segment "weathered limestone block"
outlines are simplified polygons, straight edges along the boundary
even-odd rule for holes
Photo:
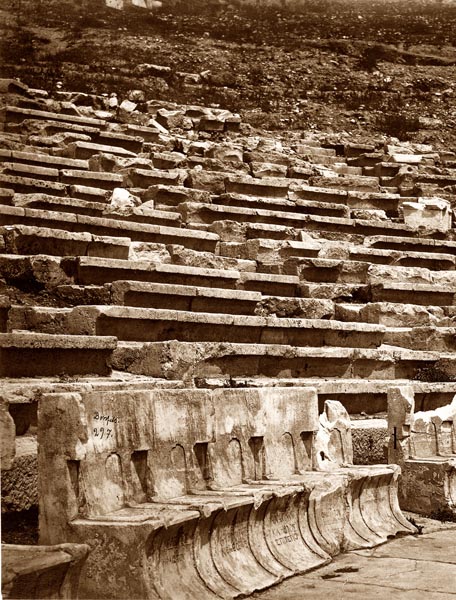
[[[64,373],[71,375],[93,374],[106,375],[110,374],[109,358],[117,343],[116,337],[108,337],[69,336],[33,333],[6,333],[0,335],[0,377],[27,377],[57,375]]]
[[[211,312],[229,314],[254,314],[257,305],[263,296],[258,292],[251,292],[240,290],[229,290],[191,286],[129,281],[117,281],[112,284],[112,298],[113,304],[200,312]]]
[[[417,202],[403,202],[401,206],[403,213],[405,224],[416,229],[422,229],[430,231],[439,231],[446,232],[452,227],[452,217],[451,206],[449,202],[440,198],[419,198]]]
[[[4,598],[33,600],[40,598],[55,598],[61,600],[74,600],[78,598],[78,593],[81,570],[89,552],[89,547],[84,544],[63,543],[55,546],[33,546],[2,544],[2,594]]]
[[[269,296],[263,299],[258,303],[254,314],[261,316],[270,316],[275,315],[282,318],[292,318],[329,319],[334,317],[334,306],[333,302],[329,300],[308,298],[286,298]]]
[[[420,326],[409,328],[400,327],[394,328],[389,328],[384,337],[384,344],[417,350],[426,350],[446,352],[454,352],[456,348],[456,328],[452,327],[434,326]]]
[[[52,229],[44,227],[31,227],[24,225],[13,225],[0,228],[0,234],[4,238],[6,246],[5,250],[7,254],[35,255],[40,254],[63,256],[87,255],[92,256],[103,256],[122,259],[128,257],[130,238],[118,237],[99,236],[88,233],[78,233]]]
[[[245,260],[216,255],[214,253],[197,251],[186,248],[184,246],[169,244],[167,248],[173,264],[207,269],[234,270],[238,270],[244,272],[254,272],[256,269],[256,263],[252,260]]]
[[[386,330],[383,326],[360,323],[346,323],[323,319],[283,318],[217,314],[195,314],[183,311],[110,306],[102,307],[83,307],[69,309],[53,309],[26,307],[18,307],[11,318],[12,327],[16,329],[25,329],[19,326],[28,322],[37,331],[44,333],[49,332],[49,326],[53,328],[55,319],[61,318],[62,330],[72,335],[113,336],[126,341],[148,341],[152,342],[173,339],[189,342],[218,342],[272,344],[289,344],[295,346],[331,346],[361,348],[375,348],[381,345]]]
[[[199,166],[189,171],[187,179],[185,183],[187,187],[209,192],[212,194],[221,194],[225,192],[225,173],[221,172],[208,171],[204,170]]]
[[[144,202],[153,202],[155,207],[159,205],[165,207],[177,206],[183,202],[192,202],[211,203],[211,196],[210,192],[181,186],[157,184],[151,186],[144,192],[142,197]]]
[[[2,472],[1,491],[2,513],[15,513],[29,510],[38,506],[38,483],[37,450],[36,437],[28,435],[16,436],[15,445],[16,448],[15,457],[10,469]]]
[[[252,175],[256,178],[283,177],[287,177],[287,166],[283,165],[266,162],[251,162],[250,165]]]
[[[1,470],[9,470],[12,466],[15,454],[15,441],[16,429],[12,418],[8,409],[8,403],[0,399],[0,429],[1,451],[0,459],[1,461]]]
[[[437,514],[441,511],[455,511],[456,499],[456,437],[455,429],[456,396],[451,404],[431,411],[414,413],[414,397],[412,388],[405,386],[389,389],[388,394],[388,415],[389,441],[388,452],[389,462],[395,461],[402,467],[402,477],[400,491],[401,504],[405,509],[427,515]]]
[[[352,421],[353,463],[359,465],[376,464],[387,462],[388,431],[386,419],[358,419]]]
[[[57,286],[71,283],[71,280],[60,266],[60,259],[52,256],[42,255],[28,256],[8,255],[4,254],[0,256],[0,276],[9,284],[21,288],[38,290],[47,288],[51,289]]]

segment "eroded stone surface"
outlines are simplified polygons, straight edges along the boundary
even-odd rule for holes
[[[174,593],[234,598],[271,585],[284,578],[320,566],[343,549],[369,547],[400,531],[411,531],[394,502],[398,470],[390,467],[336,469],[332,474],[312,470],[320,446],[312,441],[319,427],[315,390],[298,388],[231,389],[227,390],[174,390],[47,395],[39,404],[39,465],[47,480],[40,493],[40,529],[42,542],[54,543],[63,538],[87,543],[92,550],[81,578],[84,594],[121,598],[128,587],[141,597],[168,597]],[[348,416],[338,402],[327,404],[327,420],[348,426]],[[112,574],[128,567],[129,576],[115,586],[104,580],[101,588],[99,581],[100,568]],[[334,462],[351,463],[349,431],[342,432],[347,441],[346,454]],[[376,511],[385,519],[380,527]]]
[[[436,514],[440,511],[454,510],[456,495],[456,463],[454,457],[456,450],[456,439],[454,423],[456,404],[456,396],[451,404],[431,411],[414,412],[415,405],[413,391],[410,387],[391,389],[388,395],[388,424],[390,437],[388,454],[389,460],[397,462],[402,468],[401,499],[403,506],[423,514]]]
[[[57,598],[62,600],[71,599],[78,597],[80,573],[90,548],[83,544],[64,543],[54,546],[23,546],[7,544],[2,545],[2,594],[4,598]]]

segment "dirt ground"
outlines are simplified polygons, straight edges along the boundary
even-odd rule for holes
[[[154,12],[133,8],[121,12],[106,8],[101,0],[3,0],[0,7],[0,77],[17,77],[32,87],[125,95],[132,89],[144,90],[146,97],[182,102],[218,105],[241,113],[244,120],[255,127],[273,130],[320,130],[326,132],[346,132],[359,138],[382,134],[450,148],[455,148],[456,106],[456,3],[452,0],[302,0],[293,4],[285,0],[275,5],[244,0],[166,1]],[[170,67],[163,71],[151,69],[151,64]]]

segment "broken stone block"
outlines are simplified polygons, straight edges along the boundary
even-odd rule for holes
[[[403,211],[404,221],[407,226],[417,229],[422,229],[430,231],[437,231],[446,232],[452,227],[452,217],[451,206],[448,201],[438,198],[419,198],[417,202],[403,202],[401,206]]]
[[[86,559],[90,549],[88,545],[80,544],[63,543],[55,546],[35,546],[6,544],[2,545],[2,594],[5,599],[30,598],[57,598],[61,600],[71,600],[78,597],[78,592],[81,569]]]
[[[0,401],[0,423],[1,455],[0,457],[2,470],[9,470],[12,466],[15,454],[15,440],[16,430],[14,422],[8,410],[8,405],[5,401]]]
[[[16,438],[15,443],[16,449],[15,456],[10,469],[4,471],[2,466],[1,489],[2,512],[12,515],[38,507],[38,482],[37,451],[36,436],[28,435],[19,435],[22,429],[16,428]]]
[[[116,187],[108,198],[108,203],[102,214],[110,215],[110,214],[126,216],[132,214],[134,208],[140,206],[141,202],[140,198],[130,193],[127,189]]]
[[[451,403],[435,410],[414,412],[414,397],[412,388],[403,386],[388,390],[388,418],[389,438],[388,453],[389,461],[396,461],[402,469],[400,492],[401,506],[408,510],[427,515],[436,515],[443,511],[454,511],[456,494],[456,436],[455,429],[456,407],[456,396]]]

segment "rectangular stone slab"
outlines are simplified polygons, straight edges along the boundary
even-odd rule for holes
[[[53,335],[34,333],[8,333],[0,335],[0,376],[5,377],[22,377],[56,375],[62,374],[73,375],[93,374],[106,375],[110,374],[110,367],[108,361],[117,343],[116,337],[98,337]]]
[[[83,215],[61,214],[57,212],[39,210],[28,208],[23,209],[14,207],[0,206],[0,225],[7,225],[21,223],[25,225],[34,226],[48,227],[115,237],[120,236],[121,233],[132,240],[137,241],[180,244],[190,248],[208,251],[214,251],[219,237],[212,233],[159,225],[144,224],[114,219],[87,216]]]
[[[258,292],[249,292],[241,290],[225,290],[215,288],[129,281],[117,281],[112,284],[111,291],[114,304],[130,306],[180,310],[199,312],[215,312],[233,314],[253,314],[256,306],[263,296]]]
[[[102,127],[106,124],[103,120],[86,117],[65,114],[18,107],[12,106],[6,106],[6,120],[9,122],[14,122],[19,123],[26,119],[34,119],[60,121],[81,125],[85,125],[98,127]]]
[[[81,257],[75,261],[68,261],[62,266],[75,277],[75,282],[83,285],[100,284],[120,280],[130,280],[180,285],[178,284],[231,289],[235,288],[240,275],[239,271],[230,270],[208,269],[175,265],[155,263],[148,261],[122,261],[111,259],[98,259],[94,257]]]
[[[216,205],[255,209],[265,209],[278,212],[279,211],[303,214],[309,214],[333,216],[348,216],[348,209],[341,204],[300,199],[296,200],[291,200],[279,198],[266,198],[237,194],[222,194],[211,201]]]
[[[128,259],[130,243],[129,238],[117,237],[98,236],[87,233],[77,233],[38,227],[30,227],[23,225],[0,227],[0,234],[4,238],[6,246],[6,252],[10,254],[42,254],[62,256],[74,256],[81,255],[96,256],[117,259]]]
[[[242,316],[167,310],[146,309],[131,307],[116,307],[81,307],[73,309],[68,318],[69,327],[74,326],[73,334],[80,332],[78,325],[84,327],[84,333],[95,335],[114,335],[120,339],[132,341],[160,341],[168,339],[177,339],[183,341],[220,341],[244,343],[259,343],[280,344],[287,343],[298,346],[303,346],[376,347],[381,344],[385,333],[384,326],[359,323],[347,323],[317,319],[279,319],[271,317]]]
[[[377,302],[383,301],[387,302],[408,303],[429,306],[450,306],[455,304],[456,292],[454,286],[450,285],[425,284],[415,283],[385,282],[384,283],[371,286],[372,301]]]
[[[409,238],[393,237],[386,235],[381,235],[370,237],[365,240],[365,245],[376,248],[393,249],[406,251],[433,252],[449,254],[456,254],[456,242],[449,240],[438,240],[438,233],[436,238]]]
[[[54,156],[37,152],[29,152],[13,150],[8,160],[27,164],[36,164],[41,166],[59,169],[65,168],[72,169],[88,169],[88,162],[86,161]]]
[[[236,377],[245,378],[257,377],[290,378],[300,377],[374,379],[409,379],[413,377],[417,369],[428,367],[444,358],[455,371],[454,355],[434,352],[423,352],[390,348],[372,349],[295,347],[283,345],[223,343],[211,342],[189,342],[169,341],[152,343],[132,342],[120,342],[113,356],[113,369],[126,370],[132,373],[172,379],[181,378],[197,381],[205,377]]]

